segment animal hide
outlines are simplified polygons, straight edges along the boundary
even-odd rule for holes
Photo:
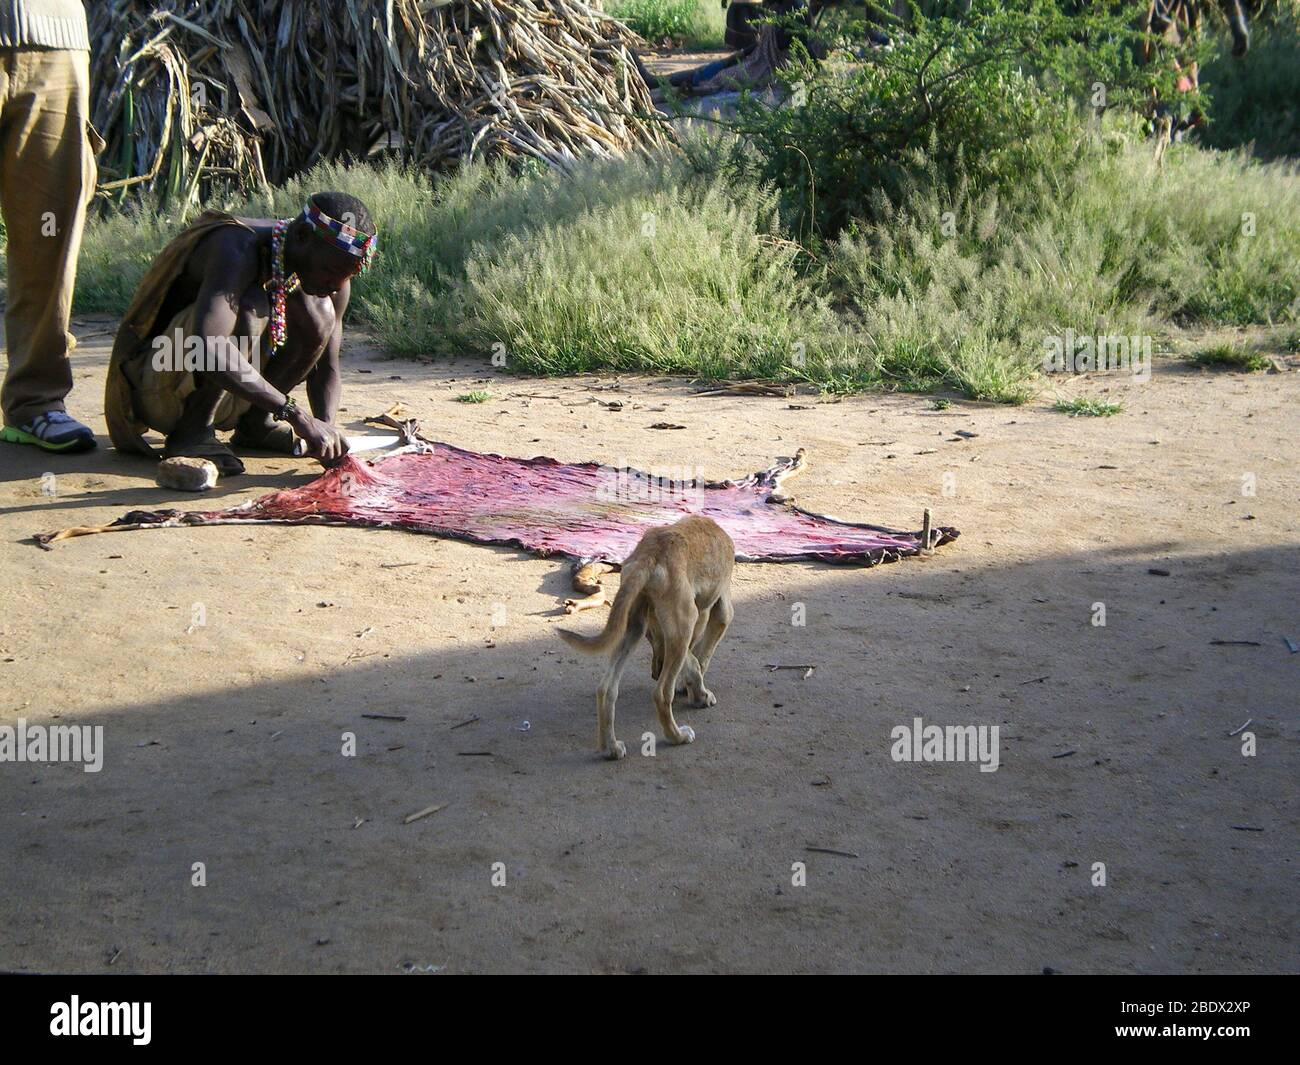
[[[586,463],[567,464],[547,457],[524,459],[467,451],[447,444],[422,442],[370,460],[353,455],[305,486],[276,492],[233,508],[214,511],[132,511],[109,525],[65,530],[36,537],[43,544],[93,532],[223,524],[322,524],[404,529],[481,543],[511,545],[542,556],[564,555],[583,563],[620,564],[648,528],[672,523],[688,513],[713,518],[733,539],[739,561],[813,560],[869,566],[919,552],[922,534],[839,520],[794,508],[780,491],[780,481],[804,466],[804,452],[742,479],[715,482],[662,479],[633,469]],[[956,539],[957,529],[933,529],[934,545]]]

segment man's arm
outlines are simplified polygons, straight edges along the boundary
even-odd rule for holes
[[[312,412],[321,421],[332,425],[335,421],[341,397],[341,380],[339,363],[343,331],[343,317],[350,298],[350,281],[331,297],[334,307],[334,326],[325,350],[308,375],[306,382],[306,388]]]

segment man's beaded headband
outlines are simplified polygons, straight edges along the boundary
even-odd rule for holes
[[[370,267],[377,252],[378,239],[376,234],[365,234],[348,224],[335,219],[326,214],[313,204],[308,203],[303,210],[302,218],[312,224],[316,231],[336,247],[360,259],[358,273],[363,273]]]

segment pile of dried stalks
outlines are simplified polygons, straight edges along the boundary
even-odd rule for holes
[[[659,122],[639,117],[655,110],[631,49],[640,42],[630,31],[581,0],[521,0],[509,3],[455,0],[104,0],[87,5],[91,29],[93,121],[109,144],[100,159],[101,191],[118,198],[137,192],[172,205],[188,206],[214,192],[278,182],[319,161],[395,150],[415,165],[437,169],[463,157],[507,155],[534,158],[559,169],[580,155],[617,155],[662,144],[668,135]]]

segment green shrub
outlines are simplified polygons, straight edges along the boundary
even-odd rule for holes
[[[1258,351],[1244,345],[1235,343],[1219,343],[1203,349],[1194,354],[1192,362],[1205,367],[1234,369],[1254,372],[1268,369],[1271,365],[1270,360]]]
[[[1101,400],[1094,397],[1081,397],[1071,400],[1059,399],[1053,405],[1053,410],[1073,416],[1107,417],[1116,415],[1122,412],[1123,408],[1121,404]]]
[[[946,13],[933,18],[915,13],[910,30],[897,35],[892,48],[867,50],[858,58],[835,53],[819,64],[797,55],[780,75],[790,95],[786,105],[773,108],[759,97],[742,98],[733,127],[743,138],[733,151],[700,163],[729,171],[744,181],[781,188],[791,227],[803,237],[833,236],[855,220],[878,221],[924,177],[946,190],[963,180],[973,193],[1024,181],[1053,168],[1072,151],[1076,109],[1093,100],[1092,84],[1105,84],[1104,104],[1113,107],[1135,99],[1161,73],[1133,66],[1129,6],[1116,14],[1064,15],[1053,0],[1027,0],[1014,11],[1001,0],[965,0],[938,6]]]

